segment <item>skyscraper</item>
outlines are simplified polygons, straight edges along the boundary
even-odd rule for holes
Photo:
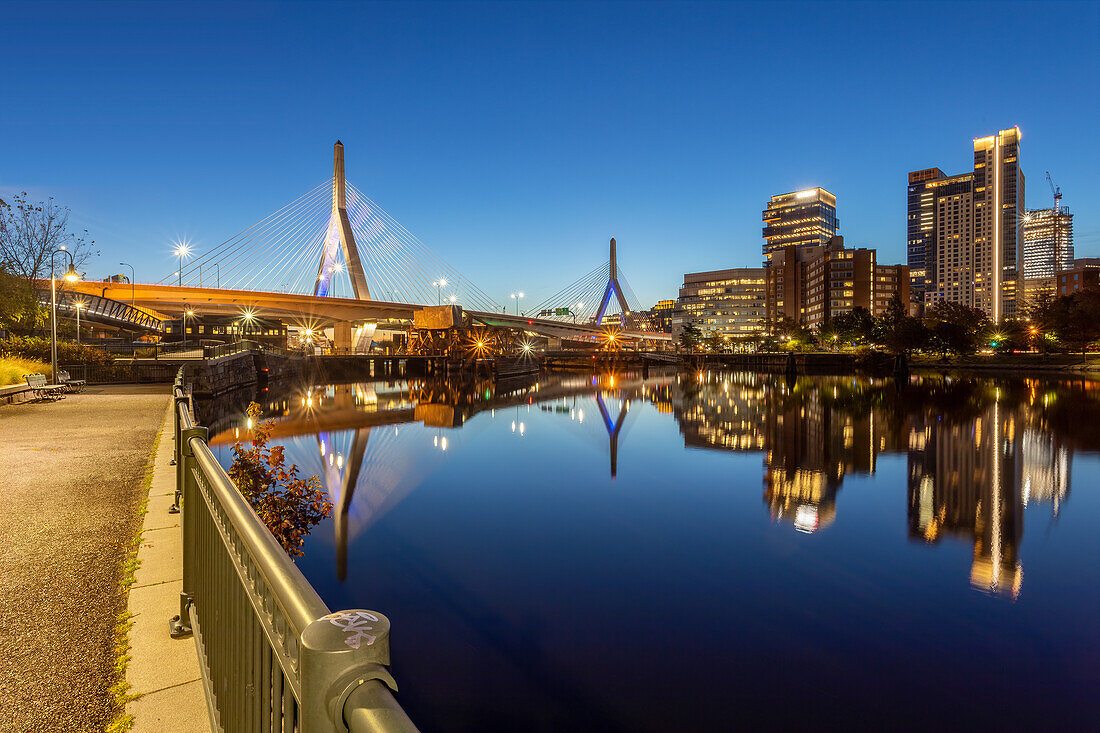
[[[907,230],[909,263],[914,296],[929,304],[942,300],[960,303],[982,310],[995,320],[1016,315],[1018,283],[1022,279],[1023,241],[1021,230],[1024,196],[1024,177],[1018,163],[1020,134],[1018,128],[1009,128],[991,136],[974,139],[974,172],[948,177],[937,167],[909,173]]]
[[[1052,278],[1057,272],[1073,268],[1074,255],[1073,238],[1073,216],[1068,207],[1059,207],[1057,214],[1053,208],[1026,211],[1023,221],[1024,247],[1024,278]]]
[[[773,195],[762,215],[765,225],[762,231],[765,241],[763,248],[766,264],[770,264],[773,254],[790,246],[809,246],[826,244],[837,232],[840,223],[836,216],[836,197],[822,187],[802,191]]]

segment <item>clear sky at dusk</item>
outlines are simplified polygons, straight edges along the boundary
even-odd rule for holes
[[[120,259],[135,263],[139,280],[154,280],[174,270],[170,241],[186,236],[201,250],[225,240],[331,176],[331,143],[345,142],[348,179],[497,300],[505,303],[510,289],[526,289],[533,304],[606,260],[607,238],[619,239],[621,267],[645,306],[674,295],[686,271],[761,264],[761,212],[770,194],[820,185],[837,194],[841,231],[849,245],[878,247],[882,262],[905,262],[905,174],[932,165],[954,174],[972,168],[971,139],[1018,124],[1029,208],[1052,205],[1043,173],[1049,169],[1075,214],[1078,255],[1100,255],[1100,3],[1083,3],[557,4],[397,4],[9,3],[0,8],[0,190],[55,196],[90,233],[103,253],[86,268],[93,279],[118,271]]]

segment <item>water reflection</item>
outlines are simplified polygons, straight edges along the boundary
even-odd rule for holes
[[[1095,429],[1076,430],[1072,438],[1062,429],[1097,400],[1096,384],[1084,381],[994,380],[942,376],[890,379],[839,377],[794,378],[746,373],[703,372],[642,377],[634,374],[567,375],[511,380],[409,380],[301,387],[297,399],[286,395],[268,403],[269,414],[280,415],[272,436],[284,442],[306,474],[317,472],[335,507],[334,531],[338,577],[346,578],[348,543],[388,513],[437,468],[465,424],[481,413],[515,410],[509,429],[520,438],[528,431],[520,408],[566,413],[577,426],[585,425],[585,405],[597,412],[606,434],[610,477],[616,477],[620,442],[632,402],[643,400],[675,418],[688,448],[762,454],[763,502],[772,518],[807,534],[827,528],[836,520],[838,495],[847,475],[874,475],[879,454],[906,454],[908,465],[908,537],[932,545],[950,538],[974,543],[970,580],[975,589],[1016,598],[1024,578],[1018,551],[1023,534],[1022,509],[1030,504],[1048,504],[1057,518],[1069,496],[1073,449],[1097,450]],[[232,414],[238,401],[231,401],[213,445],[226,445],[241,435]],[[423,451],[421,432],[401,431],[403,425],[418,423],[432,430],[432,451]],[[308,458],[303,450],[309,442],[315,445]]]
[[[947,376],[917,377],[903,381],[863,378],[817,377],[783,381],[767,375],[705,373],[683,382],[680,398],[671,404],[689,447],[764,452],[764,499],[774,519],[790,521],[799,531],[814,532],[835,521],[838,492],[848,474],[874,474],[878,454],[905,453],[908,461],[908,518],[910,539],[933,544],[950,537],[974,542],[974,555],[970,578],[974,589],[1017,597],[1023,577],[1018,551],[1023,533],[1022,508],[1030,504],[1050,504],[1056,517],[1068,497],[1073,446],[1097,451],[1096,434],[1091,430],[1079,431],[1072,441],[1058,429],[1067,422],[1065,411],[1077,414],[1100,395],[1094,383],[971,379]]]
[[[404,703],[425,730],[729,730],[731,720],[770,728],[807,727],[808,720],[827,719],[837,727],[934,730],[948,719],[958,728],[1038,729],[1051,719],[1082,722],[1100,678],[1100,572],[1096,569],[1100,468],[1100,393],[1092,382],[928,377],[905,380],[676,372],[665,374],[546,375],[524,382],[394,380],[272,390],[264,407],[278,419],[274,433],[306,475],[317,473],[336,508],[332,522],[316,529],[299,564],[331,607],[376,607],[394,618],[394,658]],[[221,452],[246,425],[231,399],[199,409]],[[1028,697],[1034,679],[1052,680],[1040,698]]]

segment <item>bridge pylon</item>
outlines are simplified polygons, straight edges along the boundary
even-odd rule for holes
[[[618,280],[616,241],[613,236],[610,240],[610,254],[609,279],[603,295],[599,309],[596,315],[596,324],[600,325],[609,305],[613,293],[616,297],[622,313],[622,326],[625,330],[631,317],[631,312]]]
[[[344,155],[344,147],[339,139],[334,146],[333,196],[332,209],[314,291],[314,296],[329,296],[335,273],[337,250],[342,250],[343,258],[347,268],[354,299],[369,300],[370,295],[365,275],[346,208],[346,193]]]

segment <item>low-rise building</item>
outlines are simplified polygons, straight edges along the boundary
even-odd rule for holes
[[[676,308],[677,301],[672,299],[659,301],[650,311],[650,316],[655,331],[663,333],[671,333],[673,315]]]
[[[763,323],[766,315],[765,300],[765,267],[749,267],[686,274],[672,318],[672,336],[677,340],[685,324],[693,324],[705,333],[716,331],[720,336],[739,337],[751,336],[763,332]]]
[[[1070,295],[1086,288],[1100,288],[1100,267],[1082,267],[1060,272],[1055,275],[1056,296]]]
[[[766,305],[767,321],[772,324],[784,317],[813,328],[840,314],[862,307],[875,316],[883,314],[896,294],[907,305],[910,299],[909,267],[905,265],[877,265],[875,250],[866,248],[844,248],[843,237],[835,236],[825,246],[789,247],[773,254],[772,265],[766,271]]]

